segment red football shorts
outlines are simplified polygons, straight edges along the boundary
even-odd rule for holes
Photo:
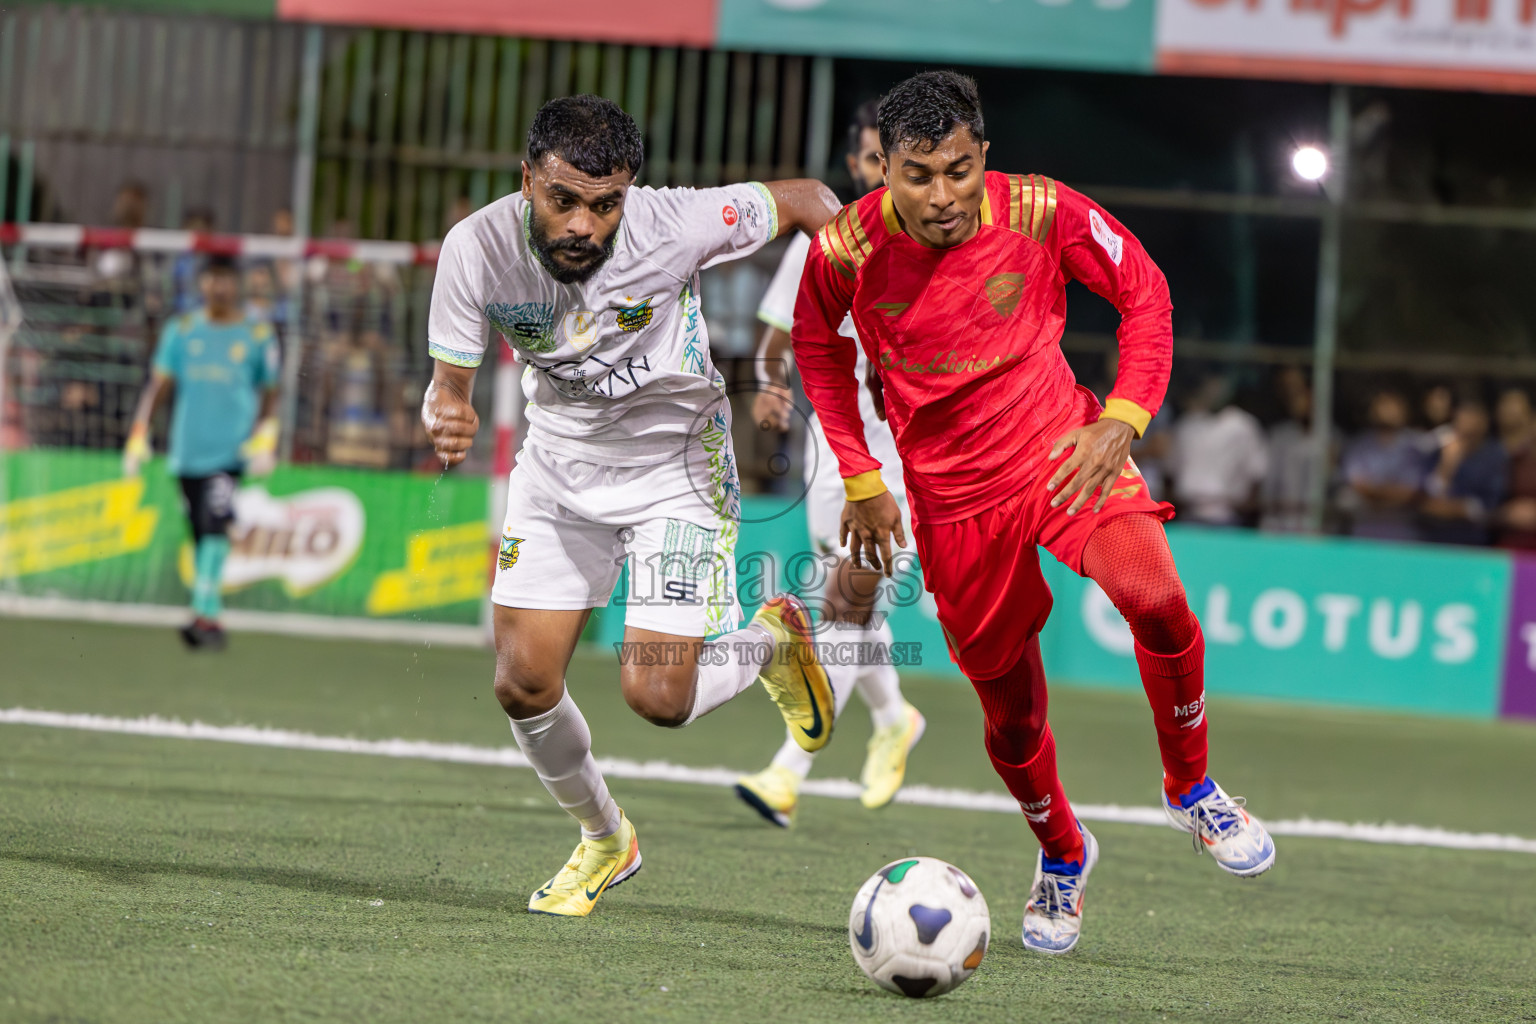
[[[1138,469],[1129,459],[1100,512],[1092,512],[1097,495],[1076,515],[1067,515],[1070,500],[1053,509],[1046,486],[1060,461],[1044,465],[1040,474],[1002,502],[962,521],[937,524],[913,523],[913,532],[927,590],[933,592],[952,658],[970,680],[987,680],[1001,677],[1018,662],[1028,641],[1044,626],[1052,606],[1052,595],[1040,571],[1038,547],[1043,547],[1074,572],[1081,574],[1085,547],[1094,528],[1116,515],[1134,512],[1151,513],[1166,522],[1174,516],[1173,506],[1152,499]],[[1075,428],[1069,423],[1056,437]]]

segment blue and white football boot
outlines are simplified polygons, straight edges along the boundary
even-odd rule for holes
[[[1191,835],[1195,852],[1208,852],[1222,869],[1238,877],[1254,877],[1270,869],[1274,864],[1276,852],[1273,840],[1261,823],[1246,811],[1244,797],[1231,797],[1208,776],[1201,784],[1174,800],[1163,793],[1162,804],[1171,826]]]

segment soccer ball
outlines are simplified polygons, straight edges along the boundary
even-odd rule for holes
[[[936,858],[916,857],[889,863],[864,883],[855,899],[849,919],[850,944],[855,961],[872,981],[893,992],[915,998],[943,995],[962,984],[982,962],[990,939],[990,918],[986,901],[973,881],[960,869]]]

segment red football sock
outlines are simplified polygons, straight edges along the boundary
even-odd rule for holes
[[[993,766],[1014,798],[1018,800],[1030,826],[1048,857],[1080,861],[1084,849],[1076,821],[1057,774],[1054,738],[1046,720],[1048,700],[1038,638],[1031,638],[1020,661],[1006,675],[992,680],[971,680],[983,705],[986,722],[986,744]]]
[[[1155,654],[1136,643],[1135,652],[1145,691],[1152,709],[1165,776],[1164,787],[1170,797],[1178,797],[1204,781],[1207,771],[1208,747],[1204,700],[1204,639],[1197,626],[1195,637],[1186,650],[1176,655]]]
[[[1207,763],[1207,734],[1204,711],[1204,640],[1173,563],[1161,522],[1151,515],[1124,514],[1103,522],[1092,534],[1084,551],[1083,573],[1097,582],[1127,621],[1135,639],[1135,653],[1154,718],[1165,775],[1165,790],[1174,797],[1203,782]]]

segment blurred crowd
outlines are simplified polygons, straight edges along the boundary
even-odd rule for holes
[[[1334,407],[1357,421],[1358,429],[1332,428],[1325,459],[1314,439],[1312,389],[1308,374],[1296,367],[1282,367],[1271,374],[1268,392],[1237,393],[1230,374],[1209,373],[1167,404],[1132,451],[1156,497],[1176,503],[1180,521],[1287,532],[1314,530],[1315,493],[1321,488],[1322,530],[1362,537],[1536,549],[1536,420],[1529,391],[1516,386],[1490,392],[1471,382],[1458,388],[1439,382],[1414,390],[1383,385],[1363,392],[1352,409],[1347,395]]]

